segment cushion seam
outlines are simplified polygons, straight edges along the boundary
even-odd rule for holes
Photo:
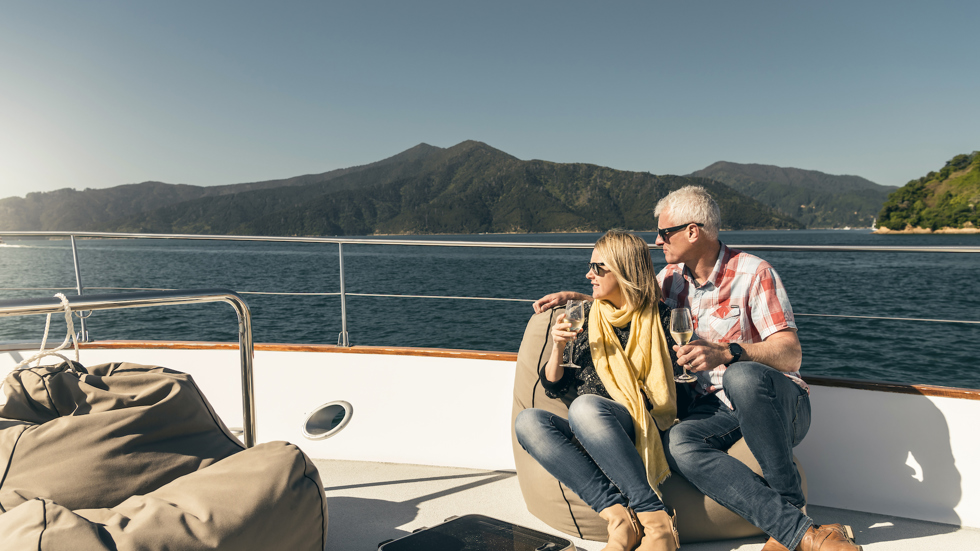
[[[11,449],[7,465],[2,477],[0,477],[0,488],[1,490],[9,473],[10,468],[13,462],[14,455],[18,444],[20,439],[26,431],[28,427],[25,426],[17,436]],[[0,503],[0,513],[7,511],[2,507]]]
[[[548,330],[552,326],[551,322],[554,318],[555,309],[551,309],[549,312],[549,321],[546,328],[545,338],[539,356],[537,363],[538,368],[536,370],[538,377],[532,389],[531,405],[532,409],[535,405],[536,397],[536,392],[539,386],[541,386],[541,361],[543,358],[544,353],[547,348],[547,340]]]

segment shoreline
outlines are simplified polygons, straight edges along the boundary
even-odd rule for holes
[[[888,228],[882,227],[874,230],[873,233],[880,235],[908,235],[915,234],[919,235],[938,234],[976,234],[980,233],[980,228],[970,227],[972,228],[958,228],[944,227],[937,230],[933,230],[929,228],[914,227],[901,230],[892,230]]]

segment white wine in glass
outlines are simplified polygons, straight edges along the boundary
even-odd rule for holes
[[[566,304],[564,321],[572,324],[568,331],[578,331],[584,327],[585,317],[584,301],[574,300],[569,300]],[[574,340],[572,340],[567,347],[568,353],[568,360],[560,365],[564,368],[580,368],[581,366],[575,364],[573,355],[574,349]]]
[[[670,334],[678,345],[685,345],[689,343],[693,336],[693,326],[690,309],[686,308],[677,308],[672,310],[670,322]],[[696,381],[696,377],[687,372],[686,366],[682,366],[684,373],[675,377],[675,382],[688,383]]]

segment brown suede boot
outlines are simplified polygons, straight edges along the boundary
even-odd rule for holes
[[[808,529],[800,543],[795,551],[862,551],[862,547],[854,543],[852,529],[848,526],[837,524],[829,524],[812,526]],[[771,537],[761,551],[788,551],[783,545]]]
[[[660,511],[635,513],[637,518],[642,526],[643,534],[642,539],[637,551],[675,551],[680,547],[679,537],[674,520],[665,510]]]
[[[616,504],[599,512],[600,517],[607,521],[608,541],[602,551],[634,551],[639,543],[642,533],[642,529],[639,525],[632,510],[622,505]]]

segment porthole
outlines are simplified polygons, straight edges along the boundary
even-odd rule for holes
[[[334,401],[322,405],[315,409],[306,417],[302,427],[303,435],[309,440],[322,440],[335,435],[345,428],[350,421],[353,413],[353,406],[347,401]]]

